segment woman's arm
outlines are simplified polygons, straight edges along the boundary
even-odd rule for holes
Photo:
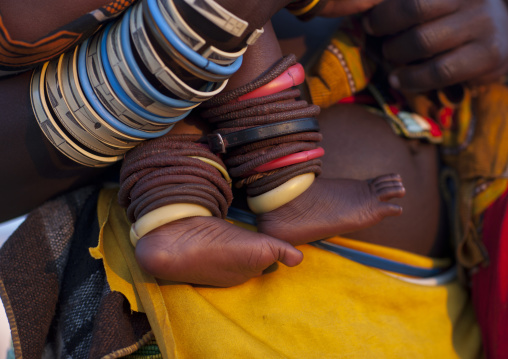
[[[30,72],[0,79],[0,119],[2,126],[0,145],[0,165],[3,170],[0,182],[1,194],[5,204],[0,208],[0,222],[15,217],[29,211],[46,200],[62,192],[102,178],[105,169],[94,169],[75,164],[64,156],[48,142],[38,125],[30,104]],[[61,0],[41,1],[19,1],[7,0],[0,3],[1,20],[0,35],[11,42],[1,42],[0,49],[0,74],[12,64],[12,69],[17,69],[16,64],[29,62],[32,66],[43,60],[48,60],[47,51],[52,58],[69,48],[66,44],[59,51],[60,41],[51,42],[54,32],[93,10],[119,2],[115,0],[91,0],[70,2]],[[261,28],[272,15],[287,2],[282,0],[266,2],[261,0],[244,2],[236,0],[217,0],[217,2],[250,23],[243,37],[239,37],[236,41],[243,41],[251,29]],[[93,28],[81,28],[82,33],[67,33],[64,37],[72,46],[81,41],[80,36],[94,31],[100,22],[89,21],[85,24]],[[9,44],[15,44],[23,47],[23,56],[18,56],[15,61],[9,54]],[[183,0],[175,0],[176,4],[182,5]]]
[[[2,125],[0,148],[0,168],[2,168],[0,179],[0,188],[3,204],[0,208],[0,221],[7,220],[25,213],[56,194],[76,187],[99,177],[105,171],[86,167],[76,164],[64,156],[49,143],[40,129],[34,116],[30,102],[29,86],[31,73],[26,73],[0,81],[0,117]]]

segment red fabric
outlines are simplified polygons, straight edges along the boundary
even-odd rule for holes
[[[489,254],[491,264],[480,269],[472,278],[472,296],[479,324],[482,330],[485,352],[488,359],[508,358],[508,191],[491,206],[487,209],[484,215],[483,232],[483,242]]]
[[[355,95],[347,97],[344,98],[338,101],[338,103],[343,104],[349,104],[353,103],[371,105],[377,105],[377,103],[373,96],[364,94],[355,94]]]
[[[439,121],[443,128],[448,129],[452,128],[453,122],[454,111],[452,108],[448,107],[444,107],[444,108],[440,110],[439,115],[438,114]]]
[[[429,124],[431,128],[430,132],[432,136],[437,137],[442,137],[442,132],[437,123],[428,117],[423,117],[428,123]]]

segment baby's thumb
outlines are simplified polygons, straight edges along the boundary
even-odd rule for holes
[[[277,239],[275,239],[275,247],[277,251],[277,255],[276,257],[278,261],[289,267],[293,267],[301,263],[303,259],[303,253],[288,243]]]

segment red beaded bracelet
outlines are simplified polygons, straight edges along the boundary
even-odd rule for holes
[[[260,173],[265,172],[283,167],[312,160],[323,156],[325,152],[322,147],[318,147],[318,148],[311,150],[299,152],[282,157],[271,161],[257,167],[253,169],[249,175],[256,173]]]
[[[270,82],[256,89],[251,92],[239,97],[236,101],[242,101],[271,95],[301,84],[302,84],[305,78],[305,72],[303,66],[298,63],[286,69],[287,70]]]

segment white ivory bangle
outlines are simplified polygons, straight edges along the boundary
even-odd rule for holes
[[[207,208],[199,205],[187,203],[178,203],[176,204],[170,204],[156,209],[144,215],[133,224],[132,224],[130,232],[130,240],[134,247],[135,247],[139,239],[151,231],[165,224],[184,218],[200,216],[204,217],[213,215]]]
[[[249,207],[254,213],[259,214],[270,212],[280,207],[296,198],[308,189],[312,184],[315,178],[315,173],[307,173],[295,177],[281,185],[261,195],[254,197],[248,197],[247,200]]]

